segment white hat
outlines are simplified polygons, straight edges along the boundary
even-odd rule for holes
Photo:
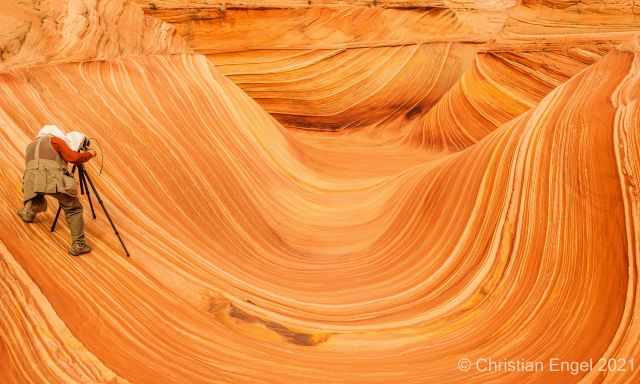
[[[66,134],[65,138],[68,144],[73,151],[78,151],[86,138],[86,135],[80,132],[76,131],[73,131]]]
[[[55,125],[44,125],[40,130],[36,137],[38,138],[46,136],[53,136],[59,138],[63,140],[70,146],[70,142],[63,131],[58,127]]]

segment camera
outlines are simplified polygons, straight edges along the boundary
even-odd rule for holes
[[[91,144],[91,140],[89,138],[85,137],[80,146],[79,150],[82,151],[86,151],[90,148]]]

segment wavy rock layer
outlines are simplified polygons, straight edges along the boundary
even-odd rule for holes
[[[263,383],[407,383],[564,382],[633,383],[640,380],[640,370],[557,372],[457,370],[459,358],[522,361],[583,361],[614,358],[640,360],[640,321],[638,276],[640,221],[640,52],[634,39],[604,34],[569,49],[552,36],[549,50],[531,39],[527,49],[512,50],[514,39],[470,43],[468,22],[450,23],[461,15],[505,12],[506,7],[446,3],[422,21],[444,14],[443,41],[373,46],[384,35],[366,31],[355,15],[370,15],[375,21],[400,8],[293,9],[304,16],[317,11],[320,25],[340,16],[346,32],[319,36],[332,28],[309,25],[295,49],[246,47],[235,51],[254,8],[221,41],[222,50],[193,55],[176,34],[174,43],[128,36],[140,49],[92,50],[69,56],[57,49],[53,65],[20,64],[18,57],[43,59],[41,47],[23,43],[7,60],[7,70],[0,75],[0,135],[5,150],[0,153],[0,382]],[[23,150],[40,126],[49,122],[88,132],[108,157],[104,173],[98,178],[96,163],[88,168],[133,257],[125,258],[102,212],[86,226],[94,252],[78,259],[66,254],[68,231],[63,224],[55,235],[47,232],[56,206],[27,226],[14,214],[21,201],[19,182],[24,167]],[[94,8],[107,35],[116,37],[123,24],[103,16],[110,6],[128,8],[129,2],[107,1]],[[173,28],[137,11],[145,33]],[[398,39],[421,34],[414,9]],[[196,50],[204,50],[177,25],[176,29]],[[91,34],[76,41],[79,47],[94,45]],[[627,39],[625,48],[612,46]]]
[[[0,6],[0,72],[22,66],[31,66],[39,64],[114,58],[124,55],[133,55],[183,52],[188,49],[182,38],[177,36],[175,28],[157,19],[145,16],[137,6],[126,0],[89,1],[79,0],[66,1],[56,0],[42,2],[37,0],[3,2]]]
[[[127,381],[118,377],[83,346],[71,333],[39,289],[7,250],[4,244],[0,244],[0,273],[3,277],[0,281],[0,291],[3,299],[0,303],[2,314],[0,327],[3,331],[2,347],[3,371],[3,382],[39,383],[46,382],[71,382],[126,383]]]
[[[305,3],[297,2],[196,2],[169,0],[151,3],[141,0],[147,14],[171,22],[195,51],[208,55],[223,72],[287,127],[317,130],[338,130],[379,126],[384,133],[414,131],[412,119],[425,114],[452,85],[461,79],[463,73],[471,71],[474,53],[507,54],[502,61],[520,71],[530,71],[517,85],[529,92],[529,81],[533,81],[536,102],[559,84],[622,42],[630,40],[640,28],[631,3],[611,2],[562,6],[558,4],[529,2],[518,6],[513,2],[397,2],[391,1],[346,3],[339,1]],[[488,80],[500,88],[514,88],[510,78],[512,70],[501,71],[504,64],[497,64]],[[509,107],[516,115],[531,107],[531,99],[519,101],[526,108]],[[479,133],[471,132],[454,139],[466,141],[475,139]],[[492,101],[493,108],[503,109],[501,102]],[[480,133],[496,127],[482,127]],[[426,130],[440,129],[437,125]]]

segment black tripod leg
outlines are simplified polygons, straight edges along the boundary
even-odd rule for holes
[[[105,207],[103,202],[92,181],[88,174],[85,171],[84,175],[95,195],[105,214],[110,224],[122,246],[127,256],[127,257],[131,257],[119,233],[108,212]]]
[[[55,232],[57,222],[59,218],[62,208],[61,204],[60,206],[59,204],[58,209],[53,222],[50,229],[51,232]]]
[[[79,167],[80,175],[80,180],[81,186],[84,185],[84,190],[86,191],[87,199],[88,199],[92,214],[93,219],[95,220],[96,218],[95,210],[93,205],[90,191],[88,187],[85,175],[86,175],[86,172],[82,166]]]
[[[59,205],[58,209],[51,227],[49,231],[54,232],[62,209],[63,208]],[[75,164],[72,168],[71,172],[72,176],[75,172],[77,167]]]
[[[81,165],[79,165],[78,168],[78,172],[80,184],[80,194],[83,195],[85,194],[85,185],[83,182],[83,169]]]

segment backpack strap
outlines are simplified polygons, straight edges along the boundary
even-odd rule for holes
[[[46,136],[44,137],[40,137],[37,142],[34,153],[34,160],[36,164],[36,167],[39,166],[40,154],[40,148],[42,141]]]

